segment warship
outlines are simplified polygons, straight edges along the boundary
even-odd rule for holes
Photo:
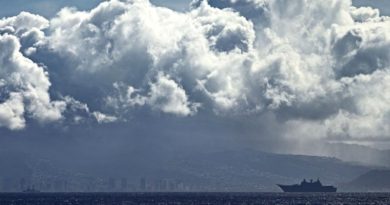
[[[336,192],[337,190],[337,188],[333,186],[326,186],[322,185],[322,184],[318,178],[317,181],[310,180],[308,183],[305,179],[299,184],[290,185],[286,185],[276,184],[285,192]]]

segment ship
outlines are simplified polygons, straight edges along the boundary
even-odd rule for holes
[[[337,192],[337,188],[333,186],[326,186],[322,185],[322,184],[318,178],[317,181],[310,180],[309,182],[304,179],[300,184],[289,185],[285,185],[277,184],[284,192]]]

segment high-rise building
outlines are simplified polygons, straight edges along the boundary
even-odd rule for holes
[[[121,191],[128,191],[128,182],[126,178],[122,178],[121,181]]]
[[[109,190],[107,191],[115,191],[116,187],[115,185],[116,185],[115,181],[116,182],[114,178],[109,178],[108,184],[108,188]]]
[[[141,191],[146,191],[147,186],[147,182],[145,178],[141,178],[140,183],[140,187],[139,187]]]
[[[25,178],[21,178],[20,181],[20,190],[22,191],[26,189],[27,187],[27,182]]]

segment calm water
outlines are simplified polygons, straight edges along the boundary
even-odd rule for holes
[[[322,194],[296,194],[274,193],[125,193],[103,193],[89,194],[67,193],[53,194],[39,193],[37,194],[0,194],[0,205],[131,205],[135,204],[150,205],[154,204],[163,205],[184,205],[189,204],[200,205],[237,204],[241,205],[264,204],[277,204],[284,205],[303,204],[307,205],[314,204],[381,204],[385,205],[390,204],[390,193],[344,193]]]

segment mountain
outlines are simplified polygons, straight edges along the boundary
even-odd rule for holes
[[[351,161],[358,162],[362,164],[374,165],[379,166],[390,166],[390,150],[381,150],[373,148],[367,146],[351,144],[337,143],[327,144],[327,148],[329,155],[336,157],[345,161]]]
[[[338,142],[326,143],[318,141],[310,141],[305,144],[304,148],[300,147],[295,150],[287,150],[288,153],[292,153],[305,155],[324,156],[334,157],[343,160],[343,161],[354,162],[364,165],[373,166],[379,166],[390,167],[390,150],[383,150],[367,146],[355,144],[351,144]],[[283,150],[279,151],[278,152],[284,153]]]
[[[82,159],[87,166],[82,166],[77,162],[73,165],[66,163],[60,163],[49,157],[43,158],[24,154],[17,157],[12,157],[13,161],[9,161],[7,157],[0,157],[0,164],[3,168],[0,173],[0,191],[18,191],[22,186],[35,185],[40,191],[76,191],[80,192],[87,191],[214,191],[261,192],[280,191],[276,184],[280,183],[284,184],[297,183],[304,179],[315,179],[320,178],[324,185],[333,185],[344,184],[373,169],[374,167],[345,162],[335,158],[298,155],[278,154],[252,150],[236,150],[234,151],[223,151],[181,155],[171,158],[164,156],[145,156],[136,155],[124,157],[119,161],[89,160]],[[3,153],[3,156],[10,156],[9,153]]]
[[[348,191],[363,192],[389,192],[390,190],[390,170],[371,170],[361,175],[354,179],[350,182],[343,185],[342,184],[343,189]]]
[[[303,178],[310,179],[315,179],[319,178],[326,184],[330,184],[334,185],[347,182],[368,171],[370,167],[344,162],[335,158],[295,155],[276,154],[257,151],[246,150],[248,151],[231,151],[211,153],[182,157],[172,162],[164,168],[163,173],[171,173],[175,176],[203,188],[208,191],[280,191],[274,184],[281,183],[287,184],[300,182]]]

